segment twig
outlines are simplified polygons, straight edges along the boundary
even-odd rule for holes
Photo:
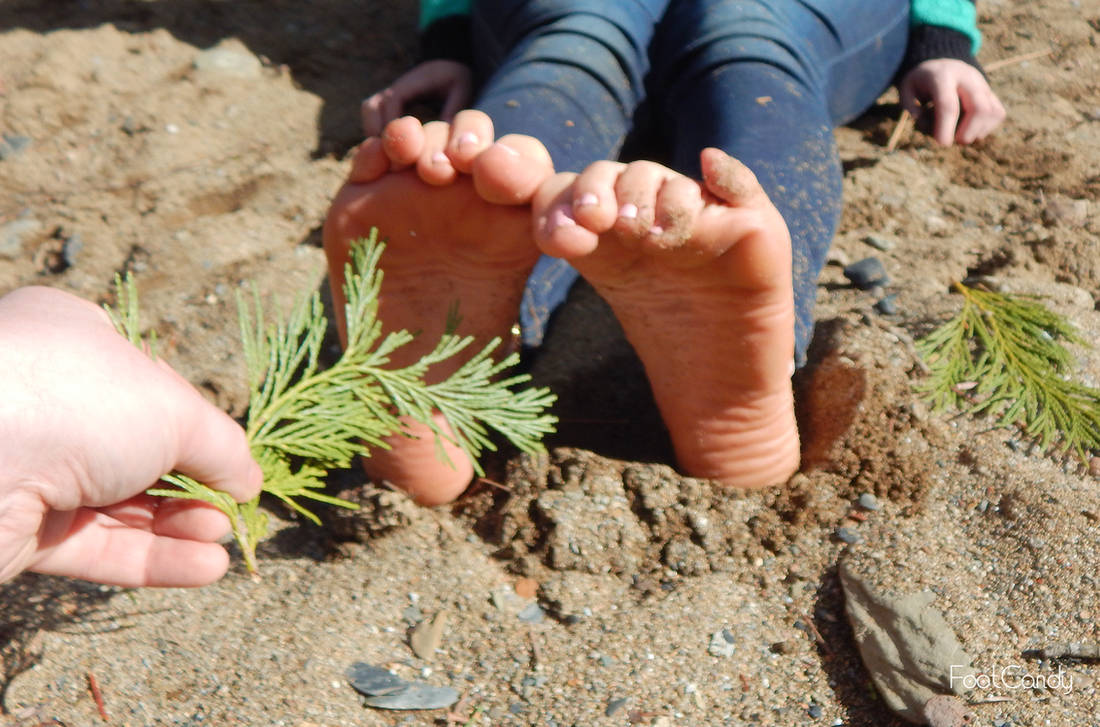
[[[1054,49],[1046,49],[1048,50],[1036,51],[1018,55],[983,64],[986,72],[991,72],[1001,68],[1050,55]]]
[[[818,646],[828,655],[832,655],[832,651],[814,623],[811,615],[807,613],[803,615],[802,619],[810,630],[813,637]]]
[[[908,133],[909,129],[912,125],[913,119],[911,115],[907,110],[903,110],[886,145],[886,153],[890,153],[894,151],[904,136]]]
[[[90,690],[100,716],[105,723],[109,721],[109,717],[106,711],[101,691],[95,678],[93,673],[89,671],[86,676]]]
[[[474,480],[478,483],[488,485],[492,487],[509,493],[513,492],[513,488],[484,477],[479,477]]]

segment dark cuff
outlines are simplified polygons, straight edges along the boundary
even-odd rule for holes
[[[433,22],[421,33],[421,61],[441,59],[451,60],[473,66],[473,56],[470,19],[468,15],[448,15]]]
[[[950,28],[932,25],[918,25],[911,28],[905,57],[896,75],[896,80],[900,81],[912,69],[924,61],[935,59],[954,59],[963,61],[982,71],[981,66],[971,51],[971,39],[965,34]]]

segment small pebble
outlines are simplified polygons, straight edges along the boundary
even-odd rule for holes
[[[868,257],[847,266],[842,270],[844,275],[857,289],[868,290],[879,285],[885,285],[889,283],[889,277],[882,262],[878,258]]]
[[[6,224],[0,225],[0,259],[14,259],[21,256],[26,239],[38,231],[42,226],[39,221],[31,217],[21,217]]]
[[[708,653],[713,656],[718,657],[728,657],[732,656],[735,650],[735,640],[733,634],[727,629],[724,628],[712,634],[708,648]]]
[[[865,243],[881,251],[889,251],[894,248],[896,243],[892,240],[883,236],[875,234],[868,234],[863,239]]]
[[[609,717],[614,715],[626,705],[628,701],[628,698],[617,698],[619,699],[614,699],[609,702],[605,710],[605,715]]]
[[[69,267],[76,266],[78,255],[85,245],[79,235],[74,234],[66,239],[63,244],[62,251],[62,256]]]
[[[1090,460],[1089,465],[1089,473],[1094,477],[1100,477],[1100,457],[1096,456],[1092,456]]]
[[[956,696],[950,695],[937,695],[928,699],[923,708],[923,716],[930,727],[964,727],[964,725],[976,723],[973,713],[969,711],[966,704]]]
[[[847,527],[838,527],[835,533],[836,537],[843,542],[850,544],[857,544],[863,541],[863,537],[856,531]]]
[[[520,611],[517,615],[518,619],[527,623],[540,623],[545,619],[545,614],[541,608],[537,603],[531,603]]]
[[[882,298],[875,303],[874,307],[877,312],[883,315],[896,315],[898,312],[898,308],[896,302],[897,294],[890,294]]]
[[[531,578],[519,578],[515,584],[515,591],[521,598],[528,599],[532,599],[536,597],[539,586],[539,582]]]
[[[864,509],[870,511],[876,511],[880,509],[880,505],[874,494],[870,493],[862,493],[858,499],[859,506]]]
[[[0,138],[0,161],[16,157],[28,148],[32,142],[29,137],[4,133]]]
[[[813,719],[818,719],[822,716],[823,712],[821,706],[815,703],[809,705],[807,711],[808,715]]]

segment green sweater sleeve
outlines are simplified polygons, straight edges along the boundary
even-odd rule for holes
[[[977,25],[977,15],[975,3],[971,0],[911,0],[910,21],[912,26],[936,26],[950,29],[966,35],[970,42],[971,54],[976,55],[980,47],[981,37]]]
[[[471,0],[421,0],[418,28],[422,31],[428,27],[434,22],[444,17],[458,15],[468,15],[470,11]]]

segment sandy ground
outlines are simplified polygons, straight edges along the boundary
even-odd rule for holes
[[[1070,689],[977,688],[968,695],[978,725],[1100,725],[1095,661],[1040,661],[1029,652],[1061,641],[1097,645],[1100,502],[1094,475],[1036,451],[1017,434],[968,417],[934,413],[911,390],[921,376],[910,342],[959,308],[948,283],[975,274],[994,276],[1010,289],[1042,293],[1094,341],[1100,340],[1100,81],[1100,7],[1095,0],[983,1],[984,60],[1011,117],[999,135],[972,149],[940,149],[916,132],[885,152],[899,109],[890,95],[853,126],[839,130],[849,204],[834,248],[835,264],[876,255],[889,270],[899,312],[888,317],[871,309],[878,295],[852,289],[833,263],[822,276],[812,363],[798,378],[807,467],[783,490],[738,495],[675,475],[638,367],[595,296],[578,289],[533,372],[559,392],[562,426],[545,457],[498,457],[487,462],[494,485],[478,485],[453,508],[421,510],[347,472],[334,484],[366,502],[364,514],[319,528],[287,519],[261,549],[262,581],[251,581],[239,566],[218,584],[202,590],[126,591],[28,575],[0,588],[0,724],[101,724],[87,679],[93,674],[113,725],[895,725],[856,649],[836,571],[842,559],[873,588],[899,595],[928,590],[980,674],[1016,665],[1030,674],[1066,673]],[[242,414],[246,394],[232,293],[248,280],[274,295],[324,286],[319,227],[356,138],[356,102],[411,62],[415,3],[162,1],[0,1],[0,218],[0,291],[41,283],[105,301],[117,271],[136,272],[146,313],[173,364],[225,410]],[[343,676],[356,660],[389,666],[401,677],[457,688],[464,697],[451,711],[393,712],[365,707]],[[194,68],[200,51],[232,38],[262,63],[244,76]],[[413,654],[409,628],[447,612],[435,653]],[[1082,376],[1100,385],[1100,357],[1081,351]],[[878,511],[855,505],[864,493],[877,495]],[[864,242],[871,233],[893,244],[883,252]],[[840,526],[857,534],[855,545],[836,537]]]

